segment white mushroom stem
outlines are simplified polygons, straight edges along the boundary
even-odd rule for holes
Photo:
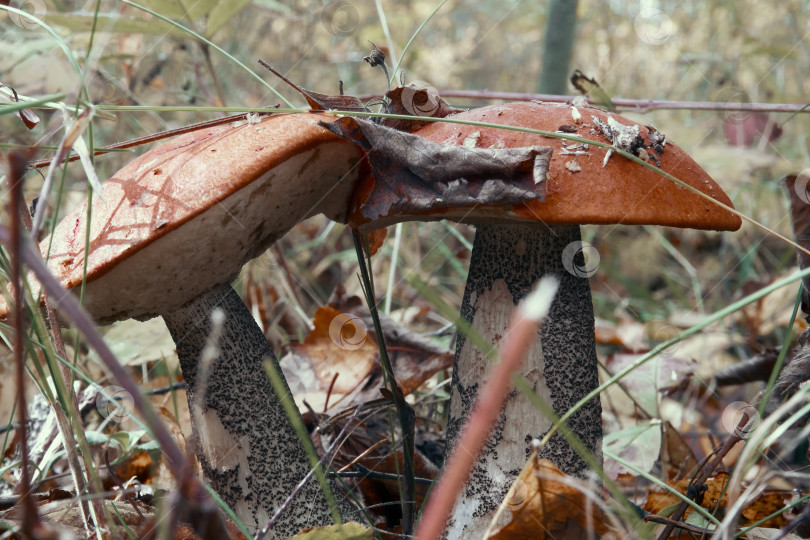
[[[598,386],[593,307],[587,277],[578,277],[567,271],[563,263],[564,249],[572,242],[580,241],[579,226],[489,225],[478,227],[461,312],[476,331],[497,347],[505,333],[510,319],[519,302],[543,275],[554,274],[560,279],[559,291],[521,372],[537,392],[561,415]],[[531,452],[531,439],[542,437],[552,425],[520,392],[513,391],[507,399],[500,417],[455,507],[446,532],[446,538],[481,538],[492,516]],[[479,389],[490,368],[488,359],[469,341],[459,336],[453,375],[447,437],[449,455],[476,400]],[[571,418],[569,427],[601,461],[601,406],[598,400],[593,400]],[[587,474],[587,465],[560,435],[555,434],[539,456],[551,460],[565,473],[581,477]],[[582,254],[573,263],[583,266]]]
[[[176,346],[184,377],[187,382],[189,407],[193,411],[199,406],[199,415],[192,413],[192,421],[197,440],[197,454],[207,481],[247,527],[254,531],[264,526],[310,468],[304,449],[286,415],[280,399],[267,378],[263,365],[265,361],[278,362],[265,337],[240,298],[229,284],[225,284],[203,294],[182,308],[163,315]],[[272,530],[279,537],[289,537],[308,527],[329,524],[332,520],[328,505],[318,483],[312,480],[299,494],[294,511],[287,511]],[[199,361],[208,342],[211,329],[211,312],[217,307],[225,313],[219,344],[220,353],[207,370],[201,370]],[[199,380],[200,371],[207,371],[207,381]],[[285,387],[286,397],[290,397],[290,390]]]

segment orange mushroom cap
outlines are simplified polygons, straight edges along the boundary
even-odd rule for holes
[[[449,209],[438,212],[389,215],[373,221],[364,216],[363,207],[374,203],[385,188],[376,184],[370,174],[362,179],[354,196],[349,223],[363,232],[401,221],[447,219],[471,223],[540,221],[550,224],[651,224],[710,230],[737,230],[742,223],[738,216],[675,183],[656,172],[615,153],[603,164],[607,149],[590,145],[586,148],[574,141],[523,132],[437,121],[415,132],[430,141],[451,145],[474,144],[479,148],[510,148],[536,145],[552,147],[552,154],[545,184],[546,198],[511,207],[492,207],[482,206]],[[661,169],[719,202],[733,208],[730,199],[714,180],[682,149],[653,130],[618,115],[587,106],[576,108],[570,105],[532,102],[520,102],[473,109],[448,118],[523,127],[554,132],[559,131],[585,139],[611,144],[594,118],[607,124],[610,119],[637,131],[653,160],[659,159]],[[658,146],[659,154],[654,147],[657,140],[665,143]]]
[[[273,115],[257,121],[217,126],[187,133],[157,147],[136,158],[105,182],[101,196],[93,196],[88,249],[86,253],[87,200],[56,225],[48,265],[67,290],[80,285],[87,253],[85,307],[99,323],[129,318],[146,319],[187,303],[201,293],[235,278],[244,263],[254,258],[301,220],[321,212],[335,220],[345,221],[349,200],[358,176],[359,150],[317,124],[332,121],[333,117],[314,115]],[[50,239],[41,242],[41,251],[46,255]],[[0,297],[0,319],[8,310]]]

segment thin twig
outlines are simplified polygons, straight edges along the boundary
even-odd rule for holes
[[[358,471],[347,471],[331,472],[326,475],[332,479],[338,477],[343,478],[377,479],[382,480],[391,480],[398,481],[399,477],[396,474],[374,471],[360,464],[354,464]],[[416,484],[431,485],[434,483],[434,479],[428,478],[415,477],[414,480]]]
[[[645,521],[656,523],[671,525],[676,528],[689,532],[707,536],[710,537],[714,534],[713,530],[695,526],[668,518],[650,514],[649,514],[644,517]]]
[[[690,485],[699,487],[705,484],[734,445],[743,440],[741,433],[746,433],[745,428],[750,419],[748,413],[744,412],[736,428],[727,440],[723,446],[717,453],[712,461]],[[668,523],[658,538],[660,540],[666,540],[672,532],[676,523],[680,522],[688,506],[687,503],[682,501],[671,517],[671,522]]]
[[[415,519],[415,494],[413,457],[415,444],[415,412],[405,400],[401,390],[398,386],[386,347],[371,279],[366,259],[366,254],[361,237],[357,231],[352,232],[362,280],[361,282],[375,329],[380,352],[380,364],[390,384],[390,398],[394,403],[402,431],[404,462],[403,466],[402,497],[402,528],[403,534],[409,535],[413,530]],[[396,451],[394,456],[396,464]]]
[[[690,110],[738,112],[810,113],[810,106],[806,104],[786,104],[727,102],[700,101],[644,100],[612,98],[613,103],[619,108],[632,109],[638,112],[653,110]],[[448,89],[439,91],[439,95],[446,98],[453,98],[491,100],[522,101],[569,102],[580,96],[568,95],[521,93],[478,90],[454,90]],[[362,101],[381,97],[380,94],[365,94],[357,97]],[[591,99],[585,98],[586,102],[593,103]]]
[[[135,502],[127,492],[126,488],[124,487],[111,465],[109,459],[109,451],[105,448],[104,455],[104,462],[109,474],[111,478],[119,488],[121,495],[133,508],[142,520],[146,519]]]
[[[29,455],[27,421],[27,405],[25,393],[25,361],[23,353],[24,349],[23,294],[21,275],[23,244],[21,220],[19,209],[24,203],[22,188],[22,180],[28,160],[33,156],[35,149],[30,149],[13,152],[9,155],[10,198],[8,212],[10,217],[9,246],[11,262],[11,279],[14,304],[13,314],[14,340],[13,352],[16,375],[17,406],[22,474],[17,490],[20,494],[22,510],[21,530],[23,537],[34,538],[36,530],[42,527],[36,506],[31,495],[31,476],[28,460]]]

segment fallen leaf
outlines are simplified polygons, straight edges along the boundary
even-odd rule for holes
[[[538,459],[533,454],[528,464],[524,468],[507,495],[505,505],[512,515],[511,521],[498,529],[488,537],[496,540],[584,538],[597,538],[608,531],[598,506],[592,501],[588,501],[580,489],[565,482],[566,476],[551,461]]]
[[[373,478],[363,477],[360,482],[360,487],[363,498],[364,505],[370,513],[384,518],[386,524],[395,524],[401,521],[401,506],[397,504],[400,500],[400,481],[393,479]],[[369,455],[356,460],[358,464],[372,472],[394,475],[402,474],[404,463],[404,455],[401,449],[397,451],[396,462],[392,452],[378,455]],[[414,452],[414,474],[416,478],[432,480],[438,475],[438,469],[419,452]],[[432,484],[417,482],[415,486],[415,496],[417,508],[421,508]]]
[[[595,79],[587,77],[584,73],[577,69],[573,73],[570,78],[572,85],[580,91],[584,95],[591,99],[594,104],[605,108],[611,111],[615,111],[616,107],[610,96],[599,84]]]
[[[647,473],[654,467],[660,454],[662,437],[661,430],[661,422],[657,420],[649,420],[608,434],[604,437],[603,445],[610,450],[610,454],[618,456]],[[633,471],[626,468],[620,463],[609,458],[605,458],[604,471],[614,480],[622,474],[627,474]]]
[[[309,529],[294,536],[289,540],[372,540],[374,535],[372,530],[355,522],[349,522],[342,525],[331,525]]]
[[[381,327],[398,386],[405,396],[410,394],[438,372],[452,367],[454,351],[438,344],[431,339],[411,331],[385,314],[379,313]],[[338,295],[329,305],[342,312],[351,312],[360,317],[375,339],[373,322],[369,310],[358,297],[346,297]],[[356,398],[360,402],[369,401],[379,397],[379,389],[383,384],[381,370],[376,370],[373,378],[366,387],[365,391]]]
[[[85,531],[81,512],[75,498],[67,498],[44,503],[37,506],[41,518],[51,529],[59,531],[62,538],[85,538]],[[140,514],[128,502],[104,500],[100,502],[107,508],[106,515],[112,518],[113,522],[107,524],[110,530],[111,538],[129,538],[127,533],[142,526],[145,519],[154,515],[154,509],[139,501],[135,501]],[[22,510],[20,506],[16,506],[0,514],[0,519],[15,528],[20,527]]]
[[[677,477],[687,477],[695,473],[699,464],[697,459],[692,450],[678,431],[669,421],[665,421],[662,425],[663,438],[661,449],[661,463],[666,469],[670,479]]]
[[[317,411],[323,410],[326,405],[333,405],[352,392],[359,392],[366,384],[375,365],[379,349],[375,341],[369,338],[368,327],[359,316],[322,305],[316,312],[313,321],[314,327],[303,343],[291,345],[292,352],[279,361],[301,412],[308,410],[303,401],[308,403]]]
[[[28,129],[32,129],[38,125],[41,119],[30,109],[23,109],[18,112],[20,118]],[[12,102],[20,102],[17,92],[13,87],[0,83],[0,88],[5,87],[9,88],[13,95],[13,99],[1,92],[0,95]]]
[[[389,100],[386,113],[402,115],[413,115],[418,112],[420,116],[428,116],[438,118],[442,118],[461,111],[450,106],[440,97],[436,89],[427,85],[423,86],[412,83],[402,87],[398,87],[387,92],[386,96]],[[382,125],[401,131],[413,132],[426,125],[427,121],[415,119],[411,120],[386,118],[382,120]]]
[[[751,146],[763,139],[768,142],[774,141],[780,137],[783,131],[779,124],[769,114],[761,112],[748,112],[746,113],[729,115],[723,123],[723,132],[728,142],[731,146]]]
[[[774,490],[767,490],[758,496],[742,510],[742,515],[745,519],[741,520],[740,526],[746,526],[762,519],[777,510],[785,508],[789,499],[792,495],[790,491]],[[721,510],[726,507],[727,503],[726,485],[729,479],[728,473],[719,472],[707,481],[705,490],[700,506],[710,511]],[[649,493],[644,508],[648,512],[658,515],[666,515],[666,509],[679,503],[680,499],[668,492],[653,491]],[[682,494],[686,493],[691,479],[685,478],[674,482],[666,483]],[[762,525],[782,527],[787,523],[785,518],[779,514]],[[685,515],[686,518],[692,513],[692,509],[688,508]]]
[[[384,217],[412,213],[441,216],[443,211],[467,207],[508,207],[535,200],[544,201],[546,176],[551,152],[551,148],[538,146],[515,148],[484,149],[439,144],[417,136],[359,119],[345,117],[323,126],[338,135],[357,144],[366,151],[373,174],[373,179],[368,178],[356,191],[350,223],[357,225]]]
[[[748,540],[770,540],[778,537],[782,540],[801,540],[802,537],[792,533],[782,536],[781,534],[781,530],[777,528],[772,528],[756,527],[745,533],[744,537]]]

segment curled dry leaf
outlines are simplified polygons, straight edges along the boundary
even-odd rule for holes
[[[514,540],[528,538],[597,538],[608,532],[604,518],[595,502],[587,500],[580,488],[572,486],[566,479],[581,482],[565,475],[551,461],[538,459],[533,454],[529,462],[513,485],[504,503],[512,515],[511,521],[494,532],[487,538],[501,540]]]
[[[387,107],[387,112],[391,114],[410,115],[417,113],[421,116],[429,116],[435,118],[442,118],[462,111],[447,104],[439,95],[435,88],[428,86],[420,86],[412,83],[405,86],[395,88],[387,92],[386,96],[390,101]],[[411,120],[384,118],[381,123],[385,126],[402,131],[411,132],[416,131],[430,122],[416,119]]]
[[[570,78],[572,85],[580,91],[585,96],[592,100],[595,105],[603,107],[611,111],[615,111],[616,107],[610,96],[599,84],[594,78],[589,78],[581,71],[577,69],[573,73]]]
[[[38,125],[41,119],[30,109],[23,109],[18,112],[20,118],[28,129],[32,129]],[[12,102],[19,102],[20,100],[16,91],[13,87],[0,83],[0,88],[5,87],[9,88],[13,95],[13,99],[12,99],[1,92],[0,95]]]
[[[355,118],[342,118],[324,126],[338,135],[355,143],[366,150],[374,177],[372,184],[358,187],[352,206],[353,220],[362,223],[397,214],[430,214],[453,208],[478,206],[497,207],[509,207],[530,201],[545,201],[545,181],[552,149],[540,146],[488,149],[444,145],[413,135]]]

